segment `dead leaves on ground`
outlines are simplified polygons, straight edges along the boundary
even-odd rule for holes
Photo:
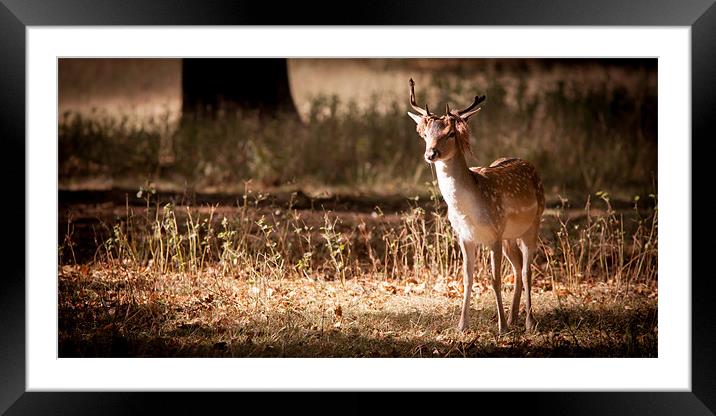
[[[566,342],[556,338],[543,340],[523,335],[495,335],[493,298],[487,276],[477,276],[473,286],[473,328],[466,334],[457,333],[454,327],[464,290],[460,277],[428,276],[388,279],[370,277],[349,279],[344,282],[323,280],[318,276],[299,279],[265,279],[255,280],[226,278],[210,273],[196,275],[180,274],[156,274],[91,265],[87,266],[61,266],[60,271],[60,304],[64,335],[77,334],[84,336],[111,332],[133,337],[169,337],[188,346],[205,341],[217,355],[247,350],[257,355],[278,353],[284,345],[313,345],[317,356],[326,351],[357,351],[366,356],[457,356],[473,354],[478,349],[488,353],[524,347],[513,343],[526,341],[553,346]],[[609,283],[595,283],[573,287],[557,283],[548,291],[535,291],[537,304],[553,308],[558,304],[565,308],[595,309],[607,305],[611,310],[620,309],[628,315],[640,314],[653,307],[658,296],[656,285],[617,286]],[[514,279],[507,275],[504,286],[507,293]],[[409,349],[392,351],[398,343]],[[654,338],[657,330],[655,325],[649,336]],[[497,350],[483,350],[490,344]],[[635,342],[646,345],[650,339]]]

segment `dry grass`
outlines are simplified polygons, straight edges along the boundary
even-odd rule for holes
[[[468,334],[455,332],[462,290],[459,251],[439,200],[411,202],[412,208],[401,213],[303,210],[295,209],[292,197],[286,205],[264,204],[271,196],[249,192],[237,207],[161,205],[153,201],[154,193],[142,189],[145,206],[87,207],[70,210],[77,216],[104,216],[93,237],[97,243],[92,257],[76,253],[74,248],[92,246],[87,235],[79,237],[77,218],[69,219],[60,251],[60,350],[62,355],[101,356],[511,356],[656,356],[657,269],[656,209],[615,212],[604,194],[599,207],[577,212],[560,209],[544,217],[541,250],[533,267],[535,283],[534,308],[539,323],[536,334],[524,334],[520,327],[503,336],[496,334],[494,296],[489,289],[487,253],[481,251],[472,306],[473,316]],[[504,298],[509,300],[514,281],[505,264]]]
[[[535,334],[525,334],[519,327],[504,335],[497,334],[494,299],[483,282],[476,283],[472,307],[472,322],[466,334],[455,330],[460,304],[459,282],[438,280],[433,286],[410,279],[404,282],[382,282],[372,278],[352,279],[345,283],[304,278],[252,282],[225,275],[219,270],[211,269],[197,275],[178,273],[161,274],[106,265],[94,267],[64,266],[60,272],[60,356],[123,356],[146,357],[183,356],[266,357],[459,357],[466,356],[577,357],[628,356],[653,357],[657,355],[656,291],[640,283],[637,291],[621,289],[605,284],[585,286],[577,291],[547,290],[540,284],[535,289],[533,305],[538,324]]]

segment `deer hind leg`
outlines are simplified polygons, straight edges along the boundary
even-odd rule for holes
[[[537,235],[538,229],[536,225],[526,233],[523,237],[519,239],[519,247],[522,253],[523,262],[522,267],[522,279],[525,289],[525,302],[526,320],[525,327],[528,332],[534,329],[535,321],[532,313],[531,294],[531,263],[537,248]]]
[[[521,296],[523,287],[522,278],[522,254],[515,240],[505,240],[503,243],[503,252],[511,264],[515,283],[513,296],[510,313],[507,323],[511,327],[516,321],[519,313]]]
[[[495,296],[498,315],[498,328],[500,333],[506,332],[507,324],[505,320],[501,294],[501,273],[502,251],[502,244],[501,240],[499,240],[491,246],[492,277],[493,275],[492,286]]]
[[[460,243],[463,259],[463,281],[464,287],[462,311],[458,327],[458,331],[464,331],[467,327],[469,319],[469,308],[471,292],[473,280],[473,273],[475,264],[476,252],[476,247],[474,243],[465,241],[461,241]]]

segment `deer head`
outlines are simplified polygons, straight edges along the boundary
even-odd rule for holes
[[[461,110],[451,111],[447,103],[444,116],[438,116],[430,112],[427,103],[424,109],[416,104],[414,89],[415,84],[411,77],[409,82],[410,88],[410,104],[417,114],[408,111],[408,115],[417,123],[416,131],[426,142],[425,160],[430,164],[440,160],[448,160],[460,152],[469,152],[469,132],[468,119],[481,110],[480,104],[487,98],[483,95],[475,97],[471,105]]]

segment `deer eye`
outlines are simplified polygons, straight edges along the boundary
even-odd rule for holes
[[[446,137],[450,138],[454,138],[455,136],[455,131],[451,131]]]

